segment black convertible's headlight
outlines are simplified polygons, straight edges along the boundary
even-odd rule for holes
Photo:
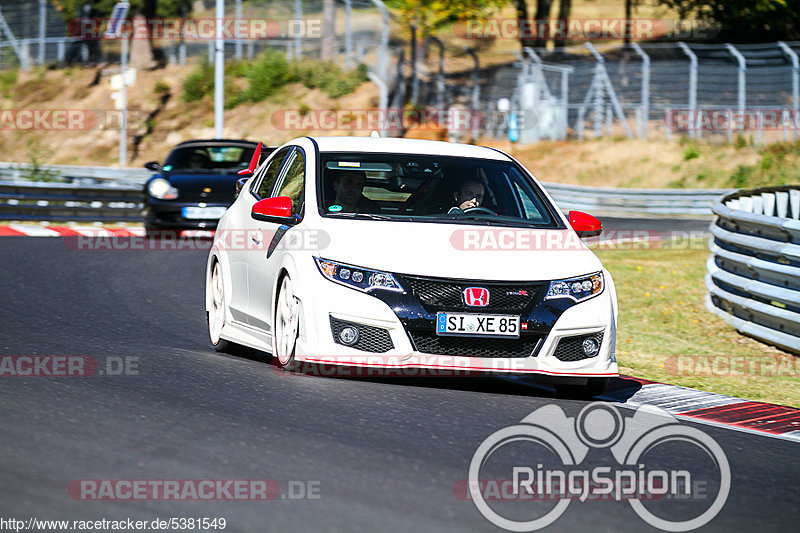
[[[399,292],[404,292],[403,288],[391,273],[374,270],[340,263],[315,257],[314,259],[322,275],[333,282],[339,283],[364,292],[367,292],[378,289]]]
[[[581,277],[552,281],[551,282],[545,299],[568,298],[578,302],[591,298],[601,293],[604,288],[604,280],[602,272]]]
[[[148,183],[147,189],[150,196],[158,199],[169,200],[177,198],[179,191],[174,187],[164,178],[155,178]]]

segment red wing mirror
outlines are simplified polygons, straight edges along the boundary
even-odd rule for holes
[[[258,165],[260,157],[262,147],[262,143],[260,141],[257,146],[248,168],[238,171],[238,175],[245,175],[249,176],[253,173]]]
[[[577,211],[569,211],[569,222],[572,228],[580,238],[596,237],[602,234],[602,224],[600,220],[593,216],[583,212]]]
[[[253,205],[251,213],[252,218],[258,220],[278,222],[284,222],[292,216],[292,200],[287,196],[278,196],[261,200]]]

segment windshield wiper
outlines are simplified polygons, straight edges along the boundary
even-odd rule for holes
[[[374,220],[391,220],[391,217],[385,215],[362,213],[351,213],[329,213],[329,216],[339,217],[344,218],[348,218],[363,217]]]

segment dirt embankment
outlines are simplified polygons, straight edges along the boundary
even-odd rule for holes
[[[800,145],[791,143],[756,147],[742,137],[735,142],[644,141],[613,138],[590,141],[545,142],[524,146],[484,137],[478,141],[508,151],[533,170],[539,180],[600,186],[645,187],[742,187],[800,181]],[[0,76],[0,161],[47,164],[114,165],[118,163],[119,113],[115,111],[110,80],[113,69],[72,69],[21,71],[15,81],[4,71]],[[183,80],[193,67],[175,65],[160,69],[137,72],[135,85],[129,88],[128,166],[140,166],[148,160],[163,160],[172,146],[183,140],[214,137],[213,102],[208,98],[188,104],[181,99]],[[378,105],[378,88],[366,81],[352,93],[334,100],[318,89],[310,89],[300,84],[288,85],[263,102],[242,104],[225,112],[224,137],[256,139],[273,146],[300,135],[369,135],[369,131],[353,131],[342,121],[343,127],[330,129],[319,121],[321,111],[375,110]],[[442,139],[446,133],[425,129],[408,132],[407,136]],[[291,128],[286,111],[305,118],[300,127]],[[38,110],[38,118],[22,117],[20,111]],[[70,117],[80,119],[76,128],[70,129]],[[65,119],[58,122],[59,109]]]

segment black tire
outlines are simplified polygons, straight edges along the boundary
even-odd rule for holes
[[[590,399],[603,393],[607,387],[609,380],[608,378],[601,378],[593,377],[588,379],[587,383],[583,385],[570,384],[564,383],[554,384],[559,397],[571,399],[579,399],[583,400]]]

